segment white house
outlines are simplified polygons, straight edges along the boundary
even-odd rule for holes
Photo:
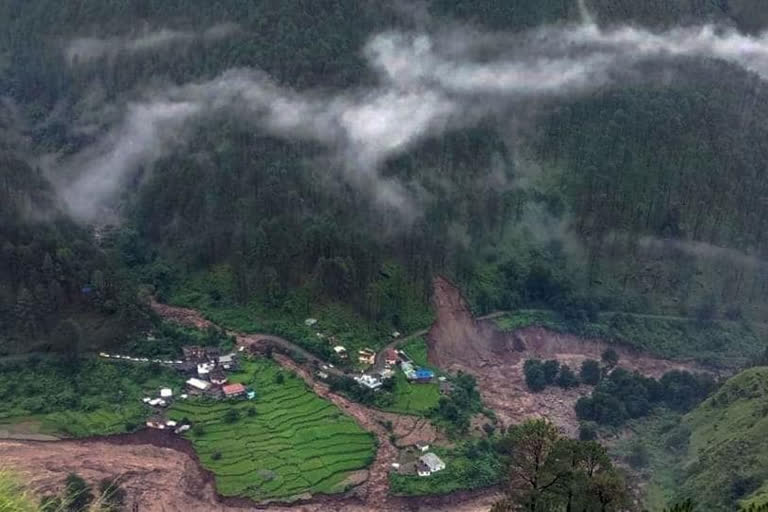
[[[173,396],[173,392],[172,389],[168,388],[161,388],[160,391],[160,397],[163,398],[169,398]]]
[[[195,378],[191,378],[186,381],[187,385],[197,390],[202,391],[206,391],[212,385],[208,382],[200,379]]]
[[[380,380],[368,374],[365,374],[354,378],[360,384],[371,389],[375,389],[380,388],[382,384]]]
[[[431,474],[445,469],[445,464],[436,454],[429,452],[419,458],[418,472],[419,476],[428,476]]]

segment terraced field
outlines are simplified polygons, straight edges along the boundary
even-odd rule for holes
[[[176,403],[168,414],[175,419],[187,418],[195,425],[202,425],[203,433],[198,427],[188,434],[204,466],[215,474],[218,491],[223,495],[248,497],[255,500],[289,500],[305,493],[331,493],[345,491],[350,473],[367,467],[373,460],[375,449],[373,436],[361,428],[334,405],[312,393],[298,377],[282,371],[272,360],[246,361],[241,372],[231,376],[230,382],[241,382],[253,388],[257,394],[256,400],[226,401],[217,402],[193,400]],[[240,416],[233,422],[227,422],[229,409],[236,409]],[[283,373],[284,381],[278,384],[277,373]]]

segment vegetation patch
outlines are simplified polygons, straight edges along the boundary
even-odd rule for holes
[[[434,382],[422,383],[412,383],[408,381],[403,373],[398,370],[394,378],[393,401],[391,405],[385,408],[388,411],[405,414],[413,414],[426,415],[437,406],[440,398],[440,392],[438,383]]]
[[[108,362],[97,359],[86,359],[69,361],[49,360],[38,360],[34,358],[24,362],[5,363],[0,368],[0,423],[14,423],[33,419],[42,423],[42,431],[79,437],[120,433],[133,430],[143,424],[150,411],[149,407],[141,403],[141,398],[151,393],[156,395],[160,387],[170,387],[179,390],[183,380],[176,373],[156,365],[135,363]]]
[[[332,404],[314,395],[298,377],[286,373],[270,360],[245,361],[240,372],[230,375],[230,381],[244,383],[256,391],[257,398],[252,401],[218,401],[190,400],[174,404],[170,411],[171,417],[178,420],[187,419],[194,425],[189,436],[204,466],[215,474],[218,492],[226,496],[242,496],[257,500],[289,500],[304,493],[332,493],[345,491],[343,483],[352,471],[366,468],[373,460],[375,449],[373,436],[361,428]],[[281,383],[277,375],[285,375]]]
[[[452,449],[448,448],[436,447],[432,449],[446,464],[446,469],[433,474],[427,477],[421,477],[417,475],[406,475],[395,472],[390,473],[390,489],[393,494],[403,496],[420,496],[446,494],[457,491],[474,489],[493,486],[501,481],[504,471],[504,465],[501,457],[488,440],[467,441]]]
[[[636,348],[667,359],[693,359],[707,365],[730,367],[742,365],[749,359],[759,354],[763,347],[760,333],[746,321],[704,321],[699,319],[620,313],[605,313],[593,316],[594,322],[584,318],[570,319],[554,311],[542,310],[522,310],[496,319],[496,323],[501,329],[509,331],[533,326],[544,327],[558,332],[569,333],[589,338],[599,338]]]
[[[683,417],[670,414],[655,416],[631,426],[636,433],[635,440],[620,444],[619,448],[626,457],[632,454],[633,444],[646,446],[648,451],[647,472],[651,483],[648,504],[692,498],[701,511],[726,512],[738,509],[738,505],[759,505],[768,502],[765,491],[768,487],[768,449],[764,441],[768,433],[768,367],[758,367],[744,371],[729,380],[714,394]]]

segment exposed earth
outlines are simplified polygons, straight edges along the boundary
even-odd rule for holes
[[[458,288],[439,276],[435,281],[436,321],[428,333],[428,355],[431,363],[450,371],[463,371],[475,375],[484,401],[506,426],[533,417],[546,416],[570,436],[576,433],[578,425],[573,406],[576,400],[591,390],[586,386],[566,391],[554,387],[541,393],[529,393],[524,381],[523,364],[529,358],[556,359],[576,370],[586,358],[599,359],[607,344],[599,340],[587,340],[538,328],[528,328],[509,333],[499,330],[490,317],[474,319]],[[254,509],[257,505],[247,500],[221,498],[215,491],[213,476],[200,465],[190,443],[183,439],[156,431],[147,430],[134,434],[90,439],[49,442],[11,439],[0,440],[0,459],[10,467],[27,475],[32,487],[42,494],[58,490],[68,472],[76,471],[91,482],[118,476],[136,510],[172,512],[221,511]],[[388,494],[388,471],[397,458],[397,448],[419,442],[445,441],[426,419],[374,410],[330,392],[328,386],[315,378],[311,365],[322,361],[292,343],[276,336],[230,332],[240,346],[257,351],[269,345],[302,354],[309,362],[309,366],[301,366],[277,351],[273,357],[279,364],[301,376],[318,395],[331,401],[379,439],[377,455],[369,470],[350,475],[359,485],[346,496],[315,497],[302,504],[268,506],[269,510],[303,512],[336,511],[428,511],[455,510],[461,512],[487,511],[497,496],[494,490],[431,498],[395,498]],[[614,346],[621,358],[620,366],[656,377],[672,369],[699,370],[694,364],[667,361]],[[214,325],[197,311],[153,303],[153,310],[167,319],[198,328]],[[391,421],[392,431],[384,426]]]
[[[523,366],[526,359],[555,359],[577,372],[585,359],[600,360],[602,352],[610,346],[620,355],[620,366],[629,370],[635,370],[647,376],[658,377],[671,370],[705,371],[696,364],[665,360],[596,339],[585,339],[572,335],[558,333],[544,328],[532,327],[509,332],[501,331],[491,319],[475,319],[459,290],[445,278],[437,277],[434,283],[434,300],[437,319],[427,335],[429,362],[451,372],[461,371],[475,375],[484,403],[495,411],[499,420],[506,425],[518,423],[533,417],[546,417],[561,428],[564,434],[574,436],[578,430],[578,422],[574,409],[575,401],[592,391],[590,385],[568,390],[553,387],[539,393],[531,393],[525,384]]]

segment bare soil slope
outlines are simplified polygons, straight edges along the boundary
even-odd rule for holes
[[[583,339],[573,335],[562,334],[541,328],[528,328],[510,332],[500,331],[492,320],[476,320],[457,287],[444,278],[438,276],[434,282],[436,314],[436,321],[428,335],[428,357],[430,362],[446,370],[467,372],[475,375],[483,398],[505,424],[518,423],[529,417],[547,417],[569,435],[575,435],[579,426],[573,407],[579,397],[589,393],[592,388],[585,386],[566,391],[559,388],[550,388],[540,393],[531,393],[525,384],[523,370],[524,361],[531,358],[555,359],[577,371],[585,359],[600,359],[601,353],[609,346],[605,341],[596,339]],[[614,345],[609,345],[619,353],[622,367],[655,377],[673,369],[702,370],[696,365],[665,360]]]

